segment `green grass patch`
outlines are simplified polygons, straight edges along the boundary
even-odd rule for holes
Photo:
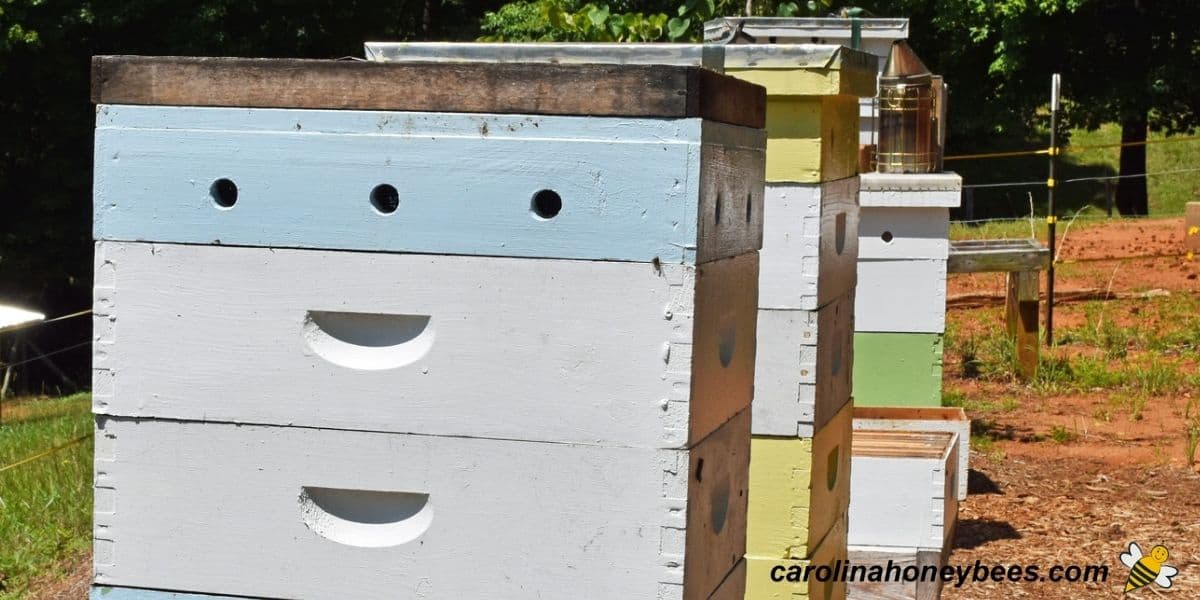
[[[74,553],[86,550],[90,543],[92,516],[92,440],[87,440],[0,473],[0,583],[0,600],[14,600],[23,596],[31,578]],[[89,395],[81,394],[62,399],[38,401],[36,407],[25,410],[21,419],[17,421],[17,412],[6,416],[0,428],[0,468],[12,464],[89,433],[94,429]]]
[[[1051,429],[1049,435],[1049,439],[1055,443],[1064,444],[1074,441],[1078,438],[1078,434],[1062,425],[1054,425]]]

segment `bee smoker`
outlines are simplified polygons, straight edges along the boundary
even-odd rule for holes
[[[928,173],[936,170],[938,161],[937,140],[940,136],[934,129],[944,126],[935,109],[935,92],[934,77],[904,40],[893,42],[884,70],[879,79],[878,109],[879,121],[878,147],[876,155],[876,171],[883,173]],[[939,81],[938,90],[945,90]]]

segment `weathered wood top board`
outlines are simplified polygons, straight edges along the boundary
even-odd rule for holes
[[[99,104],[117,104],[321,109],[341,109],[674,118],[699,118],[755,128],[765,126],[765,91],[758,86],[702,68],[686,66],[445,63],[388,63],[353,61],[193,57],[96,56],[92,65],[92,102]]]

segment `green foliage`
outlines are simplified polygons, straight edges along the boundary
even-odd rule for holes
[[[86,550],[91,539],[92,477],[92,443],[85,441],[0,473],[0,540],[4,541],[0,546],[0,600],[22,598],[30,578],[72,554]],[[89,396],[79,395],[64,399],[39,401],[30,413],[37,416],[17,422],[7,417],[0,429],[0,466],[8,465],[90,432],[93,426]]]
[[[560,41],[589,42],[698,42],[703,38],[703,23],[716,17],[738,15],[746,8],[744,3],[731,0],[685,0],[680,4],[659,1],[643,2],[590,2],[582,5],[576,0],[522,0],[503,5],[499,10],[485,14],[481,23],[482,41]],[[798,16],[804,14],[818,14],[831,6],[831,0],[812,0],[802,5],[797,2],[754,2],[753,11],[755,15]]]
[[[1050,439],[1054,442],[1060,444],[1065,444],[1073,441],[1078,438],[1078,434],[1062,425],[1053,425],[1050,431]]]
[[[480,27],[487,34],[480,39],[486,41],[543,41],[638,42],[693,41],[699,38],[702,23],[716,14],[715,0],[692,0],[668,13],[668,6],[654,6],[650,12],[635,11],[621,12],[606,4],[589,3],[581,5],[574,0],[533,0],[510,3],[484,16]]]

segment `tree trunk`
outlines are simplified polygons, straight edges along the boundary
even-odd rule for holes
[[[1116,201],[1117,209],[1124,216],[1148,215],[1148,205],[1147,178],[1143,176],[1129,177],[1146,173],[1146,145],[1141,144],[1130,146],[1121,146],[1119,163],[1119,175],[1123,176],[1118,182]],[[1147,115],[1143,113],[1135,117],[1128,117],[1122,123],[1122,135],[1121,140],[1122,144],[1146,142],[1147,136]]]
[[[430,39],[430,33],[432,22],[432,0],[425,0],[423,3],[423,7],[421,25],[421,39],[426,41]]]

